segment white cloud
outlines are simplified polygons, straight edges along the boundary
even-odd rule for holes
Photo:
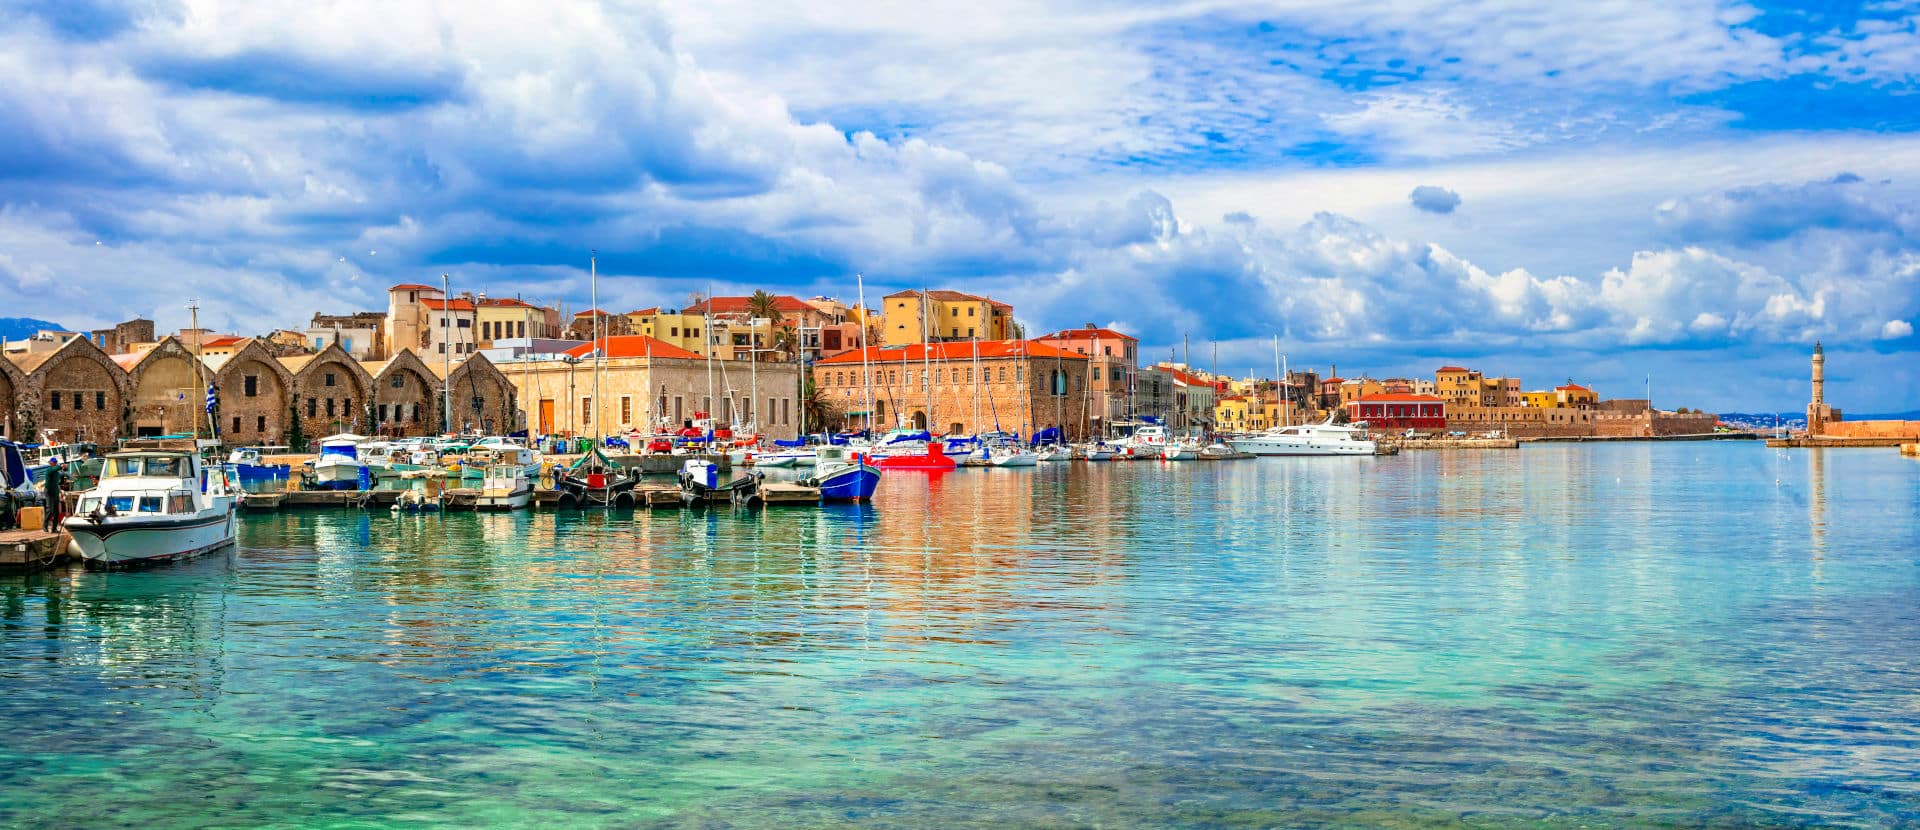
[[[1879,337],[1884,340],[1890,340],[1910,337],[1914,330],[1911,324],[1902,320],[1888,320],[1881,327]]]

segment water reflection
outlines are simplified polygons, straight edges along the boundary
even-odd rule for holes
[[[1920,636],[1917,485],[1868,454],[1799,460],[1751,447],[1635,445],[1236,463],[1082,465],[886,476],[873,504],[801,509],[414,515],[331,511],[248,517],[237,554],[144,572],[0,578],[0,709],[27,764],[0,770],[15,823],[458,824],[555,823],[894,824],[1336,825],[1468,821],[1757,824],[1855,820],[1889,825],[1911,815],[1920,731],[1920,668],[1911,650],[1887,647]]]

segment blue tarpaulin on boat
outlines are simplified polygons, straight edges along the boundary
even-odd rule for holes
[[[1050,427],[1039,431],[1034,434],[1031,440],[1031,444],[1035,446],[1043,444],[1055,444],[1063,442],[1061,430],[1056,427]]]
[[[25,483],[28,477],[23,457],[20,452],[21,445],[10,442],[0,441],[0,482],[8,489],[18,488]]]
[[[624,438],[613,436],[609,436],[604,439],[604,445],[612,447],[629,448],[629,444]]]
[[[923,442],[932,440],[929,432],[923,431],[916,432],[906,432],[891,436],[887,441],[888,444],[903,442]]]
[[[808,442],[804,439],[792,440],[775,439],[773,443],[777,446],[793,448],[806,446]]]

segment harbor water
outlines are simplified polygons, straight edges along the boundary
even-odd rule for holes
[[[419,515],[338,511],[246,515],[235,551],[150,570],[0,576],[0,826],[1109,827],[1885,826],[1920,823],[1920,464],[1887,450],[1782,451],[1741,443],[1536,445],[1516,451],[1411,452],[1395,457],[1068,465],[887,475],[872,505],[807,509]]]

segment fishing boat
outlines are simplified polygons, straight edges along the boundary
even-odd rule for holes
[[[1194,460],[1198,459],[1203,448],[1197,441],[1183,438],[1167,442],[1162,449],[1162,456],[1165,460],[1174,461]]]
[[[575,507],[632,507],[635,503],[634,489],[639,482],[639,476],[613,461],[597,447],[557,473],[556,480],[561,505]]]
[[[863,453],[853,453],[841,446],[824,446],[817,449],[813,476],[803,481],[805,485],[819,488],[823,500],[868,501],[875,491],[881,476],[881,469],[868,462],[868,457]]]
[[[416,470],[399,472],[396,477],[400,484],[400,493],[390,509],[394,512],[437,512],[443,508],[446,488],[446,473],[442,470]]]
[[[1378,449],[1363,427],[1333,424],[1330,416],[1327,421],[1319,424],[1274,427],[1260,433],[1231,439],[1230,443],[1236,451],[1260,456],[1335,456],[1374,455]]]
[[[111,453],[107,458],[99,484],[80,496],[75,514],[63,522],[82,558],[88,563],[109,566],[163,561],[190,557],[234,544],[236,502],[225,474],[208,468],[191,452],[148,450]]]
[[[957,466],[956,460],[945,453],[943,441],[931,441],[925,445],[922,452],[881,455],[875,454],[873,465],[883,470],[906,470],[939,471],[954,470]]]
[[[274,465],[266,462],[266,455],[275,451],[286,451],[288,447],[267,446],[265,447],[239,447],[230,452],[227,463],[237,474],[242,485],[259,484],[286,480],[290,475],[291,468],[287,465]]]
[[[479,491],[474,505],[477,510],[513,510],[527,507],[531,502],[534,478],[538,470],[537,455],[532,449],[503,438],[489,438],[473,446],[469,451],[462,477],[479,476],[474,485]]]
[[[723,499],[735,507],[747,507],[759,505],[762,500],[759,486],[764,474],[747,472],[733,476],[724,486],[718,482],[718,465],[708,459],[690,459],[684,462],[679,473],[680,495],[683,504],[690,505],[708,503]]]
[[[363,476],[368,475],[368,469],[359,456],[359,447],[366,440],[361,436],[346,434],[338,434],[321,439],[319,454],[312,464],[315,479],[321,489],[361,489]]]

